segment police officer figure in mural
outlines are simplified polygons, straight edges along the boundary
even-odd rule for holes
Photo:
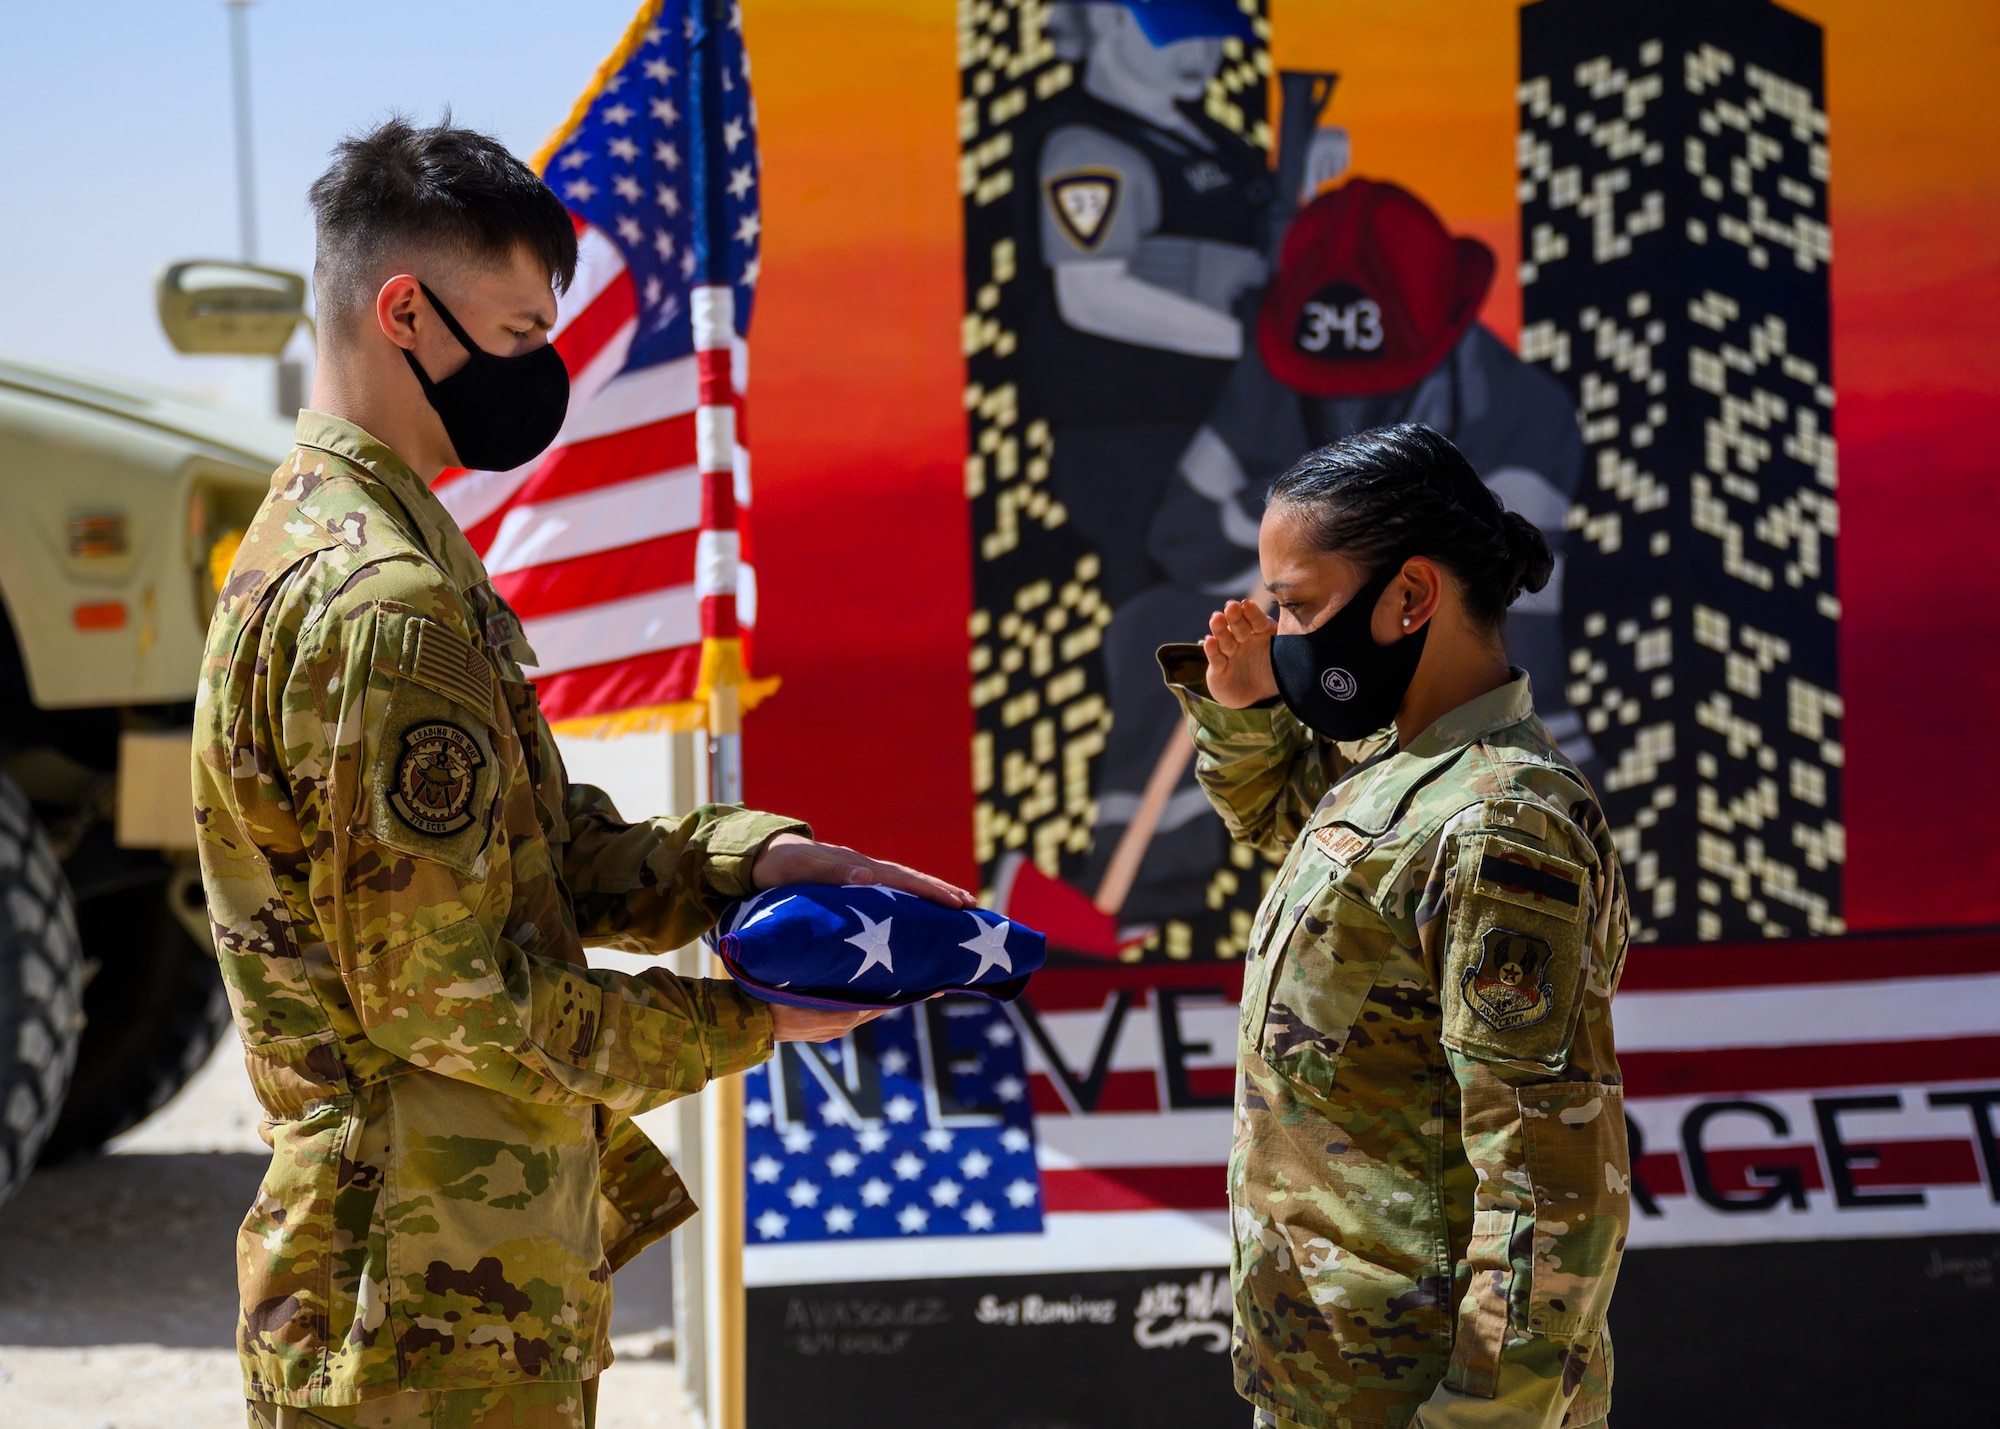
[[[1101,555],[1101,588],[1115,612],[1112,646],[1127,603],[1165,578],[1145,547],[1148,522],[1165,496],[1177,461],[1247,346],[1240,300],[1260,289],[1269,271],[1262,249],[1271,184],[1263,151],[1204,115],[1200,102],[1230,39],[1251,40],[1250,20],[1233,0],[1064,0],[1052,7],[1050,26],[1060,55],[1080,68],[1079,82],[1040,109],[1021,139],[1033,177],[1014,231],[1039,252],[1021,267],[1033,288],[1022,328],[1029,406],[1049,419],[1055,436],[1051,479],[1075,526]],[[1144,877],[1205,874],[1222,857],[1223,835],[1192,788],[1166,814]],[[1137,806],[1155,749],[1100,768],[1094,880]],[[1187,858],[1167,869],[1166,846],[1191,817],[1205,826]],[[1144,647],[1136,673],[1138,685],[1152,701],[1150,644]],[[1143,886],[1127,908],[1134,917],[1147,916]],[[1112,671],[1114,693],[1129,680]]]
[[[1476,318],[1493,279],[1494,255],[1475,239],[1451,235],[1424,201],[1395,184],[1356,177],[1314,199],[1287,227],[1274,280],[1264,292],[1255,319],[1255,338],[1178,464],[1177,475],[1149,532],[1148,551],[1176,584],[1154,598],[1163,622],[1199,620],[1216,595],[1238,595],[1254,587],[1259,512],[1271,480],[1311,447],[1391,422],[1421,422],[1449,436],[1494,494],[1537,527],[1554,552],[1554,572],[1544,590],[1522,594],[1508,620],[1509,655],[1535,678],[1539,708],[1563,752],[1587,772],[1596,773],[1595,753],[1581,718],[1566,699],[1567,646],[1562,623],[1565,522],[1582,473],[1583,450],[1572,401],[1553,376],[1524,362]]]
[[[1230,1164],[1235,1381],[1263,1426],[1553,1429],[1601,1425],[1609,1414],[1612,1358],[1605,1318],[1629,1223],[1630,1166],[1610,1010],[1627,946],[1627,907],[1618,857],[1590,786],[1535,714],[1528,675],[1508,665],[1502,627],[1513,599],[1547,584],[1553,557],[1532,523],[1499,503],[1454,446],[1428,427],[1399,424],[1311,451],[1276,482],[1258,528],[1259,573],[1280,611],[1275,623],[1256,602],[1230,601],[1211,619],[1204,644],[1166,647],[1159,659],[1195,743],[1197,776],[1235,839],[1287,857],[1253,924],[1242,997],[1234,1142]]]
[[[768,1059],[775,1041],[840,1037],[869,1015],[765,1004],[732,982],[590,969],[583,943],[661,952],[698,937],[728,901],[777,884],[873,882],[965,908],[971,897],[931,878],[814,841],[798,822],[724,805],[632,824],[597,789],[571,784],[522,666],[535,663],[520,624],[428,484],[446,464],[503,470],[533,459],[557,435],[568,401],[567,376],[547,337],[578,252],[570,216],[539,178],[483,134],[395,121],[345,144],[314,190],[321,353],[312,406],[236,556],[212,620],[196,715],[194,783],[200,859],[224,977],[274,1155],[238,1240],[239,1340],[252,1429],[588,1429],[608,1348],[612,1273],[695,1210],[675,1172],[630,1117]]]

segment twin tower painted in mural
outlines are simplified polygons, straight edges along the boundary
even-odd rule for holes
[[[1478,321],[1496,259],[1411,192],[1349,152],[1338,97],[1367,74],[1282,75],[1283,132],[1267,116],[1269,25],[1257,0],[1153,0],[1145,5],[988,0],[970,7],[962,35],[961,174],[966,233],[967,487],[974,514],[973,688],[978,852],[987,885],[1077,945],[1142,947],[1145,959],[1236,957],[1272,868],[1231,843],[1193,779],[1153,648],[1197,636],[1218,604],[1257,587],[1256,529],[1270,480],[1310,447],[1389,421],[1422,420],[1450,435],[1505,504],[1537,524],[1559,556],[1554,580],[1511,611],[1507,638],[1553,734],[1598,787],[1629,873],[1638,936],[1669,941],[1798,936],[1842,930],[1836,470],[1830,354],[1827,130],[1820,30],[1773,4],[1538,2],[1522,8],[1516,148],[1523,320],[1518,353]]]

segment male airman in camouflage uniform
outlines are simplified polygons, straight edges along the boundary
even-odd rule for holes
[[[252,1425],[539,1429],[588,1425],[607,1349],[611,1273],[694,1212],[679,1177],[630,1117],[769,1057],[774,1038],[835,1036],[859,1017],[808,1025],[721,982],[589,969],[583,941],[641,951],[677,947],[703,932],[725,902],[775,882],[876,880],[959,903],[965,896],[913,873],[799,840],[802,824],[726,806],[627,825],[598,790],[570,784],[522,667],[534,654],[465,538],[422,479],[450,460],[451,446],[396,346],[446,366],[449,346],[401,261],[414,254],[480,340],[506,342],[512,291],[546,326],[575,251],[566,215],[534,177],[483,135],[395,123],[348,145],[314,196],[321,209],[322,398],[401,434],[394,448],[350,419],[310,410],[236,556],[212,622],[197,709],[194,778],[201,861],[220,957],[273,1160],[238,1240],[240,1344]],[[329,309],[356,277],[328,259],[330,242],[365,261],[360,299],[329,324]],[[484,207],[488,233],[426,230],[440,200],[455,214]],[[387,230],[351,241],[354,217]]]
[[[1457,708],[1399,750],[1392,730],[1358,745],[1316,736],[1277,703],[1231,710],[1209,698],[1200,647],[1168,646],[1161,659],[1196,743],[1198,776],[1238,842],[1288,855],[1253,926],[1242,1004],[1235,1142],[1230,1163],[1238,1389],[1258,1407],[1258,1423],[1346,1429],[1596,1425],[1608,1414],[1612,1352],[1604,1321],[1628,1226],[1629,1161],[1609,1010],[1626,946],[1626,902],[1616,855],[1593,797],[1534,716],[1525,675]]]

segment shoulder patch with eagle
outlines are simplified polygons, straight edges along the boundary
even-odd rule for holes
[[[441,837],[456,833],[473,823],[472,804],[478,771],[487,762],[476,741],[465,730],[447,721],[432,721],[411,726],[402,736],[404,746],[397,767],[390,802],[398,817],[418,832]]]

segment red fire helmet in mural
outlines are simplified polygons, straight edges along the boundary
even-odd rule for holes
[[[1272,373],[1293,389],[1315,397],[1369,396],[1410,387],[1440,363],[1474,321],[1494,276],[1495,256],[1481,241],[1451,235],[1425,202],[1395,184],[1356,178],[1313,200],[1292,222],[1282,243],[1278,277],[1266,294],[1258,321],[1259,350]]]

